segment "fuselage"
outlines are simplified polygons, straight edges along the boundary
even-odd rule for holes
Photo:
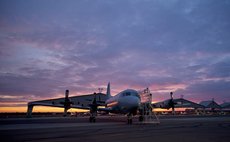
[[[120,113],[124,114],[131,113],[133,114],[136,113],[137,109],[139,108],[140,104],[141,101],[140,96],[136,90],[131,89],[127,89],[119,93],[113,97],[109,98],[105,103],[107,108],[111,108],[112,111],[110,112],[115,113]]]

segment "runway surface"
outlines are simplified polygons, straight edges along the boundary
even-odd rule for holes
[[[0,119],[0,134],[1,142],[26,141],[44,142],[49,141],[64,142],[71,142],[75,141],[82,142],[87,142],[91,141],[96,142],[98,141],[103,142],[115,142],[119,141],[126,142],[124,141],[136,142],[149,141],[166,142],[170,141],[185,142],[228,142],[230,139],[230,116],[200,117],[180,117],[176,116],[170,117],[160,117],[160,125],[154,124],[141,124],[135,119],[132,125],[126,125],[126,117],[120,117],[116,116],[112,117],[108,116],[101,116],[97,118],[97,123],[88,123],[88,117],[70,117],[62,118],[64,117],[36,118],[22,118],[4,119]]]

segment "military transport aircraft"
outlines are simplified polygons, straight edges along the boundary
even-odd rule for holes
[[[28,103],[28,107],[27,116],[30,117],[32,113],[33,107],[34,106],[45,106],[60,107],[64,108],[64,115],[66,115],[68,109],[72,108],[85,109],[90,110],[90,116],[89,121],[91,122],[95,122],[96,120],[97,111],[103,111],[112,113],[127,114],[128,118],[128,123],[132,124],[132,116],[136,114],[141,102],[141,99],[139,93],[135,90],[131,89],[127,89],[121,92],[114,96],[111,96],[110,89],[110,83],[108,83],[107,90],[106,94],[99,93],[95,93],[90,95],[86,95],[71,97],[69,97],[69,90],[66,90],[65,96],[64,100],[63,98],[46,100],[31,102]],[[100,106],[105,106],[103,107],[98,107]]]
[[[152,112],[152,108],[161,108],[168,109],[172,108],[172,109],[174,113],[174,108],[185,107],[189,107],[193,106],[198,107],[203,107],[200,105],[181,98],[179,99],[173,99],[173,94],[172,92],[170,93],[171,97],[170,99],[160,102],[152,104],[151,102],[152,97],[149,101],[150,105],[146,107],[143,107],[143,94],[138,91],[131,89],[127,89],[122,91],[116,95],[115,96],[111,96],[110,89],[110,83],[108,83],[107,90],[106,94],[100,93],[96,93],[87,95],[83,95],[79,96],[69,97],[69,90],[66,90],[65,94],[65,98],[62,98],[45,100],[30,102],[28,104],[27,116],[31,118],[33,107],[36,106],[46,106],[59,107],[64,108],[64,116],[68,115],[67,114],[68,109],[73,108],[83,109],[90,110],[90,116],[89,121],[91,122],[95,122],[96,120],[97,112],[99,111],[103,111],[109,113],[126,114],[127,116],[128,124],[132,124],[132,116],[137,114],[141,115],[139,117],[139,121],[143,121],[143,115],[145,115],[145,110],[148,109]],[[151,97],[152,95],[149,90],[148,92]]]

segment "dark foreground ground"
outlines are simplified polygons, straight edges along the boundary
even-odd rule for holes
[[[125,117],[112,116],[114,117],[106,116],[102,116],[98,118],[96,123],[88,123],[88,117],[77,117],[79,118],[70,117],[62,118],[64,117],[52,118],[22,118],[0,119],[0,141],[3,142],[7,141],[11,142],[16,141],[32,141],[43,142],[47,141],[66,142],[95,142],[99,141],[104,142],[123,142],[127,141],[134,142],[143,142],[147,141],[160,142],[167,142],[171,141],[184,142],[230,142],[230,116],[216,116],[196,117],[192,116],[188,117],[160,117],[160,125],[154,124],[141,124],[135,119],[133,125],[127,125]]]

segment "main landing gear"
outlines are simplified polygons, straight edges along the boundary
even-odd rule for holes
[[[97,111],[91,111],[89,121],[91,123],[95,123],[96,121]]]
[[[144,118],[141,114],[139,117],[139,122],[143,122],[144,120]]]
[[[96,93],[94,93],[94,99],[92,103],[93,104],[88,105],[90,106],[90,115],[89,122],[92,123],[92,122],[95,123],[96,122],[97,110],[98,105],[96,99]]]

